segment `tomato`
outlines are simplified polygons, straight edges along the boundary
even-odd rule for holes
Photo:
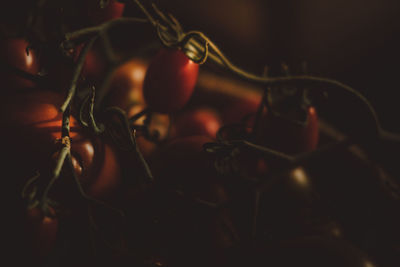
[[[25,39],[8,39],[0,41],[0,58],[1,64],[7,64],[20,70],[28,73],[33,75],[37,75],[40,66],[38,57],[33,49],[29,49],[29,54],[27,54],[26,49],[29,44]],[[31,88],[35,86],[34,82],[12,73],[8,72],[2,71],[0,77],[3,84],[9,87],[16,88],[16,89]]]
[[[271,114],[267,112],[261,119],[259,129],[257,133],[257,141],[261,144],[286,153],[300,153],[314,150],[317,146],[319,137],[318,118],[317,113],[314,107],[310,106],[305,112],[307,117],[306,122],[302,124],[292,121],[280,115]]]
[[[151,62],[145,76],[143,91],[145,101],[149,108],[154,111],[164,113],[168,113],[176,111],[182,108],[189,100],[193,92],[197,80],[199,65],[190,60],[182,51],[173,49],[161,49]]]
[[[101,48],[96,45],[94,45],[91,50],[90,49],[86,55],[85,61],[81,73],[83,77],[93,83],[95,83],[101,80],[106,73],[106,68],[107,66],[106,59],[102,53],[101,52]],[[78,56],[83,46],[79,46],[76,53]]]
[[[158,141],[164,141],[168,137],[169,133],[170,123],[171,123],[169,115],[157,113],[153,113],[151,116],[151,121],[148,127],[149,132],[152,137],[158,132]],[[136,141],[139,148],[145,159],[149,159],[156,150],[157,150],[158,146],[156,142],[148,140],[140,131],[136,133]],[[129,107],[127,113],[128,117],[134,116],[136,114],[140,112],[145,108],[145,104],[136,104]],[[136,125],[143,125],[145,120],[147,116],[143,116],[133,123]]]
[[[3,133],[7,139],[2,139],[3,147],[11,150],[9,159],[11,165],[18,167],[23,164],[25,169],[21,170],[22,178],[29,178],[28,174],[37,170],[41,171],[42,176],[49,176],[54,165],[52,158],[56,158],[55,154],[60,147],[56,145],[55,140],[61,138],[61,132],[62,114],[57,110],[65,98],[53,92],[43,91],[33,93],[20,95],[15,95],[7,99],[8,101],[2,105],[2,113],[8,115],[2,120],[7,129],[7,133]],[[70,125],[71,151],[76,172],[88,194],[94,197],[106,197],[113,192],[119,183],[120,173],[116,155],[112,147],[99,139],[91,136],[84,131],[73,117],[71,117]]]
[[[122,16],[124,11],[125,5],[124,3],[121,3],[116,0],[110,0],[107,5],[103,8],[100,7],[100,0],[87,0],[88,14],[88,16],[92,23],[96,25],[114,19],[118,18]]]
[[[220,128],[222,123],[218,113],[212,109],[206,108],[197,108],[197,109],[186,111],[184,112],[176,118],[171,129],[170,139],[171,138],[188,136],[197,135],[201,135],[208,136],[212,138],[216,138],[216,134]]]
[[[213,165],[213,157],[203,150],[203,143],[214,141],[208,136],[191,136],[176,139],[161,147],[150,163],[155,179],[155,184],[159,189],[151,196],[147,196],[153,203],[152,207],[147,207],[148,201],[137,201],[137,194],[133,193],[133,197],[137,203],[147,203],[143,211],[146,215],[140,215],[142,221],[145,216],[160,218],[159,223],[150,230],[151,234],[158,233],[155,237],[151,239],[152,244],[160,244],[160,250],[166,258],[167,262],[174,266],[185,266],[189,261],[192,266],[208,266],[212,263],[219,262],[223,251],[237,242],[237,236],[235,227],[232,222],[228,208],[215,209],[200,201],[223,205],[229,200],[229,196],[224,185],[219,179]],[[137,224],[137,209],[130,214]],[[174,190],[179,191],[177,195]],[[142,223],[146,225],[146,220]],[[137,227],[133,229],[142,229]],[[148,238],[148,235],[143,238]]]
[[[256,113],[261,102],[261,95],[255,94],[249,94],[248,96],[240,98],[234,97],[227,97],[226,105],[222,109],[222,116],[224,124],[238,123],[245,117],[250,114]]]
[[[56,241],[58,229],[58,219],[54,210],[50,206],[49,208],[50,214],[51,212],[51,217],[44,215],[40,209],[37,207],[32,209],[27,210],[26,215],[26,227],[25,229],[28,240],[29,245],[28,246],[29,251],[32,255],[31,256],[39,262],[44,260],[54,247]]]
[[[106,101],[105,106],[117,106],[124,110],[128,110],[131,105],[140,104],[144,104],[143,89],[143,83],[147,68],[147,63],[143,60],[138,59],[134,59],[129,61],[121,66],[114,72],[113,76],[107,97],[105,100]]]

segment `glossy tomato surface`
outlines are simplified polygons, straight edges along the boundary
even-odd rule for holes
[[[39,60],[34,50],[30,48],[28,54],[26,50],[29,44],[26,40],[22,39],[6,39],[4,40],[0,40],[0,57],[1,65],[8,65],[30,74],[35,75],[39,72]],[[12,73],[12,71],[2,71],[0,75],[4,85],[8,86],[10,91],[11,88],[21,89],[26,88],[30,88],[35,86],[34,82]]]
[[[150,109],[157,112],[167,113],[176,111],[182,108],[189,100],[193,92],[197,80],[199,65],[190,60],[182,51],[173,49],[161,49],[158,53],[152,60],[146,73],[143,88],[144,99]]]
[[[61,138],[62,115],[58,109],[65,98],[57,93],[46,91],[39,91],[34,93],[17,95],[8,98],[6,103],[3,103],[1,111],[7,114],[3,120],[3,124],[7,126],[7,131],[2,134],[3,147],[10,151],[8,159],[10,166],[15,166],[16,175],[20,175],[21,181],[26,180],[39,169],[42,176],[46,177],[51,174],[60,144],[57,140]],[[75,170],[87,192],[94,197],[103,197],[112,192],[119,183],[119,176],[120,172],[115,153],[112,147],[84,131],[75,119],[71,116],[70,125],[71,149]],[[26,167],[20,169],[22,165]]]
[[[146,61],[139,59],[133,59],[119,67],[117,69],[114,73],[113,76],[107,97],[105,100],[105,106],[117,106],[126,111],[133,105],[144,104],[143,89],[143,84],[147,69],[148,65]]]

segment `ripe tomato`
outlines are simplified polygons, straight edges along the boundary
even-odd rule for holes
[[[39,72],[39,61],[37,56],[34,50],[30,49],[27,55],[26,49],[29,44],[26,40],[22,39],[7,39],[5,40],[0,40],[0,58],[1,64],[7,64],[13,67],[17,68],[30,74],[35,75]],[[2,81],[6,86],[19,89],[26,88],[31,88],[36,85],[31,81],[15,74],[8,72],[2,71],[0,77]]]
[[[290,121],[290,120],[278,115],[267,113],[262,117],[258,133],[256,133],[257,137],[257,142],[268,147],[288,153],[299,153],[314,150],[317,146],[319,137],[318,118],[315,108],[311,106],[307,108],[306,113],[307,119],[304,125]]]
[[[216,138],[216,134],[220,128],[222,123],[220,119],[219,114],[215,111],[211,109],[207,108],[198,108],[193,110],[187,111],[177,117],[172,126],[171,131],[170,138],[182,137],[196,135],[201,135],[208,136],[212,138]]]
[[[8,98],[6,103],[2,104],[2,114],[6,112],[7,116],[2,121],[8,130],[7,133],[3,133],[7,139],[2,139],[4,148],[10,149],[10,164],[14,166],[18,170],[18,165],[23,164],[25,168],[21,172],[22,178],[29,178],[28,173],[33,173],[37,170],[40,170],[43,176],[50,175],[53,165],[54,153],[58,152],[58,147],[55,143],[55,140],[61,138],[61,126],[62,114],[57,110],[65,98],[53,92],[42,91],[33,93],[13,96]],[[71,117],[70,125],[71,149],[71,153],[74,158],[75,166],[75,170],[88,194],[94,197],[105,197],[112,193],[119,183],[119,176],[120,172],[115,152],[111,146],[101,141],[100,139],[92,137],[83,130],[75,119]]]
[[[176,111],[182,108],[189,100],[193,92],[197,80],[199,65],[190,60],[182,51],[173,49],[161,49],[151,62],[147,71],[146,74],[143,87],[143,92],[146,103],[151,110],[163,113],[168,113]]]
[[[91,82],[95,83],[101,80],[104,75],[105,75],[106,71],[106,61],[105,57],[101,54],[100,48],[95,45],[87,54],[85,60],[81,73],[83,77]],[[77,48],[77,54],[79,54],[82,47],[78,47],[80,48]]]
[[[44,260],[46,256],[50,253],[53,248],[56,241],[58,229],[58,219],[53,208],[49,207],[52,217],[45,216],[40,209],[36,207],[32,209],[27,210],[26,215],[26,228],[25,228],[27,239],[28,245],[28,249],[33,259],[40,262]]]
[[[118,18],[122,16],[124,11],[125,5],[124,3],[121,3],[116,0],[110,0],[108,4],[108,5],[103,8],[100,7],[100,0],[88,0],[87,2],[88,12],[88,16],[90,20],[93,24],[100,24],[107,21]]]
[[[134,59],[129,61],[121,66],[114,72],[108,95],[106,100],[105,106],[117,106],[126,111],[131,105],[142,104],[144,103],[143,90],[143,83],[145,76],[148,64],[143,60],[138,59]]]
[[[249,94],[248,96],[240,98],[234,97],[227,97],[227,104],[223,107],[222,112],[222,116],[224,124],[238,123],[247,115],[256,113],[260,104],[261,100],[261,95],[255,94]]]

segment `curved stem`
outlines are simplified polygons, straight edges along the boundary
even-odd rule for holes
[[[149,109],[148,108],[144,108],[144,109],[136,114],[129,118],[129,122],[132,123],[136,122],[137,120],[146,115],[149,111]]]
[[[102,201],[89,196],[86,193],[82,187],[81,183],[80,183],[79,179],[74,170],[74,166],[73,166],[71,154],[68,154],[66,158],[70,171],[72,175],[77,186],[78,190],[82,197],[88,201],[100,206],[101,206],[113,211],[123,217],[125,216],[123,212],[120,210],[113,207]]]
[[[97,36],[95,36],[86,44],[79,56],[78,61],[75,67],[73,74],[72,80],[71,80],[68,92],[66,99],[60,109],[62,113],[63,112],[65,111],[67,107],[70,103],[75,94],[78,80],[84,64],[85,62],[86,56],[89,51],[97,38]]]

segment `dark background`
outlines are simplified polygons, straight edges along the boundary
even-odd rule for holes
[[[235,64],[253,72],[261,74],[266,64],[271,71],[271,75],[279,75],[281,61],[289,65],[292,74],[298,73],[302,62],[306,60],[310,74],[336,79],[353,87],[361,92],[371,101],[377,112],[384,129],[400,132],[400,108],[397,97],[400,55],[400,3],[395,0],[229,0],[206,0],[198,1],[176,0],[158,0],[160,7],[174,14],[187,30],[201,30],[210,37]]]

